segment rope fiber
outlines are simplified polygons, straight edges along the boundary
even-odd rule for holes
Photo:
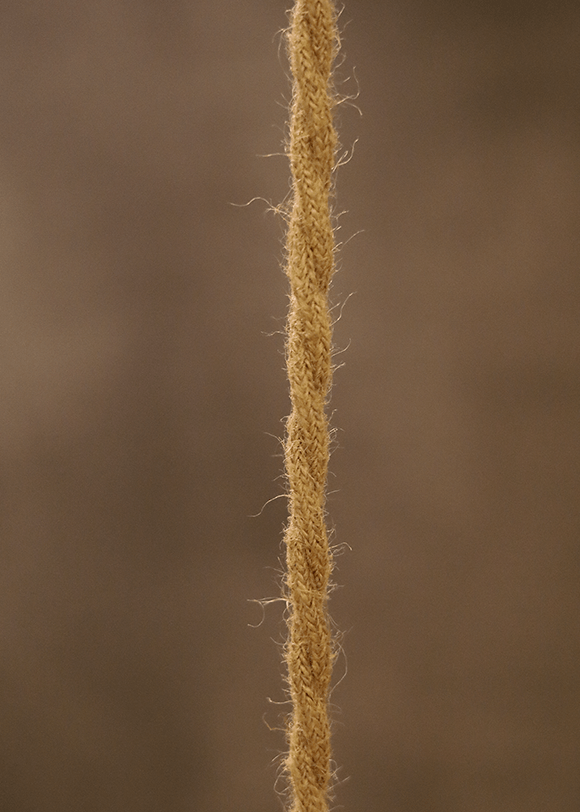
[[[292,711],[287,724],[288,753],[285,761],[291,798],[290,812],[327,812],[331,773],[330,725],[328,713],[329,688],[334,654],[327,608],[332,559],[325,519],[325,503],[329,448],[329,432],[326,405],[331,385],[332,370],[331,353],[332,328],[327,295],[334,268],[334,238],[331,220],[330,199],[337,140],[333,122],[332,68],[338,45],[335,8],[332,0],[295,0],[287,42],[293,81],[288,154],[292,173],[292,203],[287,235],[287,273],[290,283],[290,306],[287,323],[286,357],[292,409],[286,425],[285,462],[289,493],[289,518],[285,534],[286,562],[285,588],[289,608],[288,631],[285,655]]]

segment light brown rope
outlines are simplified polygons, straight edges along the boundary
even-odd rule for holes
[[[327,608],[329,579],[332,563],[325,521],[325,496],[329,448],[329,436],[326,403],[331,383],[331,322],[328,304],[328,290],[334,267],[334,241],[329,202],[336,147],[336,136],[332,119],[334,100],[330,75],[338,41],[334,4],[329,0],[296,0],[292,12],[288,43],[293,80],[289,151],[293,183],[292,208],[287,237],[287,272],[291,287],[286,356],[292,406],[285,441],[285,461],[289,490],[289,521],[285,536],[287,562],[286,583],[289,612],[289,636],[285,651],[292,708],[288,726],[289,751],[286,761],[291,793],[291,812],[326,812],[328,808],[328,788],[331,775],[328,699],[333,653]]]

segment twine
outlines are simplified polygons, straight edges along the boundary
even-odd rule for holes
[[[286,760],[291,796],[291,812],[327,812],[331,770],[330,729],[328,703],[333,651],[327,607],[332,562],[325,520],[325,496],[329,449],[329,430],[325,407],[331,384],[331,322],[328,303],[328,290],[334,267],[334,241],[329,202],[337,141],[332,119],[334,100],[331,84],[331,72],[338,41],[334,5],[331,0],[295,0],[288,37],[288,47],[293,80],[289,150],[293,188],[292,205],[287,237],[287,273],[291,286],[287,333],[286,355],[292,410],[286,426],[285,462],[289,491],[289,520],[285,535],[287,572],[285,579],[289,612],[289,631],[285,654],[292,710],[287,729],[289,751]]]

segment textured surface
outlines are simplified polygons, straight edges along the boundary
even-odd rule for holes
[[[338,44],[334,5],[328,0],[297,0],[292,12],[287,42],[293,80],[289,148],[292,179],[291,213],[288,227],[286,268],[291,290],[287,332],[287,366],[292,406],[285,441],[285,467],[288,479],[289,519],[285,533],[289,635],[285,653],[292,710],[288,727],[289,752],[286,763],[291,785],[291,809],[296,812],[323,812],[328,809],[328,786],[331,774],[330,728],[328,709],[333,650],[327,604],[332,561],[326,522],[326,488],[330,439],[326,408],[332,373],[332,334],[328,292],[334,268],[334,239],[330,207],[330,194],[337,140],[332,118],[335,105],[331,83],[331,72]]]
[[[0,488],[0,809],[12,812],[274,812],[281,807],[272,789],[284,740],[284,719],[282,680],[283,603],[261,609],[247,600],[279,595],[285,498],[261,506],[284,490],[279,444],[288,403],[281,335],[288,283],[281,270],[283,225],[260,205],[232,208],[258,194],[279,204],[288,190],[287,158],[256,156],[281,151],[290,95],[282,39],[274,34],[288,24],[283,0],[166,2],[6,0],[0,4]],[[577,3],[350,1],[340,19],[346,63],[338,72],[338,93],[356,94],[356,82],[341,83],[356,67],[363,115],[342,104],[337,124],[345,150],[358,137],[353,159],[337,173],[341,242],[365,229],[340,250],[331,295],[337,307],[353,291],[334,330],[338,354],[330,407],[335,433],[327,504],[336,545],[350,544],[336,560],[330,611],[345,636],[349,673],[332,694],[334,755],[340,768],[337,801],[349,812],[578,812],[580,793],[579,329],[580,301],[579,21]],[[335,682],[346,670],[342,655],[335,665]]]

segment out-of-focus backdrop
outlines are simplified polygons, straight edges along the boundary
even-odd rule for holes
[[[279,205],[288,193],[288,168],[283,153],[289,89],[282,34],[288,2],[213,0],[5,0],[0,7],[0,442],[1,446],[0,807],[7,812],[267,812],[280,808],[275,788],[286,704],[282,677],[283,604],[250,602],[278,596],[285,499],[279,440],[289,408],[281,338],[287,302],[281,219],[254,197]],[[337,661],[334,701],[337,809],[396,812],[578,812],[580,800],[580,7],[573,2],[351,0],[342,12],[343,54],[336,83],[345,100],[337,117],[347,162],[337,173],[339,269],[333,288],[338,369],[331,407],[336,431],[328,506],[338,552],[332,610],[346,654]]]

